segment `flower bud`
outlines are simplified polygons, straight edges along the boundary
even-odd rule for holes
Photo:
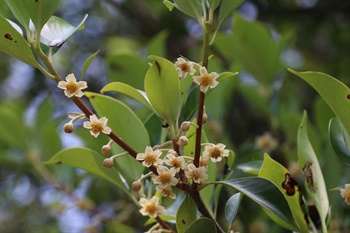
[[[107,158],[103,161],[103,165],[108,168],[112,168],[114,164],[114,163],[113,159],[109,158]]]
[[[188,138],[185,136],[181,136],[178,140],[177,144],[180,146],[184,147],[185,146],[188,144]]]
[[[107,145],[102,146],[101,151],[103,155],[107,156],[111,151],[111,147],[108,143]]]
[[[64,131],[67,133],[72,133],[74,129],[74,127],[72,123],[70,121],[68,124],[67,122],[64,126]]]
[[[208,116],[206,113],[204,113],[202,119],[202,124],[206,123]]]
[[[189,130],[191,125],[190,122],[186,121],[184,121],[181,125],[181,129],[184,133],[185,132]]]
[[[140,181],[135,181],[132,183],[132,187],[133,191],[139,191],[141,189],[142,185]]]

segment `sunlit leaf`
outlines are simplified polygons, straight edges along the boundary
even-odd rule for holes
[[[79,29],[84,23],[88,16],[87,13],[77,27],[75,27],[70,24],[64,20],[58,17],[54,16],[51,17],[48,21],[43,27],[41,33],[41,42],[46,45],[50,47],[57,47],[57,48],[61,47],[64,42]]]
[[[294,218],[290,219],[286,222],[279,219],[275,219],[279,224],[288,229],[299,232],[308,232],[309,230],[308,226],[305,220],[303,212],[300,205],[300,187],[289,173],[287,169],[272,159],[269,155],[265,153],[264,157],[264,161],[261,168],[259,173],[259,177],[265,178],[269,180],[275,184],[281,191],[288,202],[290,208],[292,212]],[[298,226],[297,228],[294,226]]]
[[[248,174],[257,175],[258,175],[260,170],[263,163],[263,161],[259,160],[258,161],[254,161],[241,164],[238,165],[237,168]]]
[[[181,106],[179,87],[180,89],[180,84],[179,80],[178,73],[175,68],[173,63],[163,58],[155,56],[150,56],[149,59],[153,59],[154,62],[149,69],[146,74],[144,84],[146,93],[152,106],[155,110],[158,115],[167,122],[170,126],[174,126],[179,116]]]
[[[167,0],[163,0],[163,4],[170,10],[168,11],[172,11],[174,7],[174,5],[171,1]]]
[[[234,221],[236,217],[241,199],[242,199],[242,195],[240,192],[231,196],[227,202],[226,201],[225,210],[225,217],[229,225],[230,226]]]
[[[176,216],[176,222],[177,232],[180,233],[184,233],[190,224],[196,220],[197,218],[197,208],[195,203],[192,198],[188,195],[187,194],[185,198],[178,209]]]
[[[338,118],[334,118],[330,120],[329,125],[329,135],[330,139],[333,149],[339,158],[343,161],[349,165],[350,165],[350,138],[349,136],[340,122]]]
[[[239,191],[251,199],[258,204],[265,210],[271,214],[270,216],[274,216],[281,219],[286,222],[293,218],[293,216],[287,201],[284,196],[278,188],[270,181],[266,179],[258,177],[249,177],[245,178],[239,178],[230,180],[211,182],[217,184],[223,184],[235,189]]]
[[[10,55],[14,57],[23,62],[35,67],[39,67],[39,65],[34,56],[30,46],[20,33],[3,17],[0,14],[0,25],[1,23],[0,32],[0,51],[1,51]]]
[[[103,161],[104,159],[102,155],[90,149],[77,147],[78,148],[70,148],[62,150],[52,157],[49,161],[45,162],[45,164],[59,164],[66,165],[82,169],[99,176],[102,177],[115,184],[124,191],[128,191],[120,178],[119,174],[116,169],[112,168],[107,168],[103,166]]]
[[[147,107],[153,111],[154,111],[151,105],[150,105],[145,92],[136,89],[124,83],[120,82],[113,82],[106,85],[106,86],[101,89],[101,93],[112,91],[118,92],[126,95],[138,101],[143,104]]]
[[[305,188],[309,196],[315,205],[320,216],[322,227],[322,232],[327,232],[326,219],[327,215],[329,211],[329,204],[326,187],[322,172],[317,157],[311,144],[309,140],[307,129],[307,114],[308,113],[304,112],[303,118],[299,127],[297,139],[298,146],[298,150],[299,166],[304,174],[305,180]]]
[[[216,232],[216,227],[214,222],[208,218],[202,217],[204,218],[200,218],[195,221],[186,229],[185,233],[211,233]]]
[[[343,125],[346,131],[350,134],[350,89],[343,83],[333,77],[323,73],[319,72],[298,72],[291,69],[287,69],[292,73],[296,75],[304,80],[312,86],[322,97],[326,101],[330,107],[334,112]]]

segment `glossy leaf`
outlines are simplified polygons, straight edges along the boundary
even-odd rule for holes
[[[211,10],[213,11],[219,6],[222,1],[223,0],[208,0],[209,5]]]
[[[112,130],[135,150],[141,152],[145,150],[146,146],[150,146],[150,142],[148,134],[143,124],[133,111],[127,106],[123,103],[111,97],[89,92],[85,92],[85,94],[90,100],[90,102],[100,117],[106,116],[108,119],[108,125]],[[126,178],[130,178],[129,181],[131,182],[138,179],[144,170],[144,166],[143,166],[131,156],[127,155],[119,158],[116,160],[116,164]]]
[[[291,69],[287,69],[292,73],[296,75],[301,78],[312,86],[322,97],[328,104],[334,112],[343,125],[346,131],[350,134],[350,122],[349,118],[350,114],[350,89],[343,83],[333,77],[323,73],[319,72],[298,72]]]
[[[203,14],[202,3],[201,5],[202,0],[190,0],[192,1],[184,0],[174,0],[175,6],[178,9],[189,16],[190,16],[200,21]]]
[[[259,177],[265,178],[274,183],[284,195],[288,203],[293,215],[293,219],[290,219],[286,222],[280,219],[273,219],[282,226],[290,230],[301,232],[309,232],[309,229],[304,217],[304,214],[299,203],[300,203],[300,187],[294,182],[293,177],[290,177],[289,171],[284,167],[280,164],[273,160],[269,155],[265,153],[264,156],[264,161],[261,168],[259,173]]]
[[[186,196],[178,209],[176,216],[176,224],[177,232],[180,233],[184,233],[189,226],[193,222],[197,219],[197,209],[196,205],[193,200],[189,195],[186,195]]]
[[[127,191],[116,169],[112,168],[107,168],[103,166],[103,160],[104,160],[103,156],[96,152],[90,149],[77,147],[78,148],[70,148],[62,150],[52,157],[49,161],[45,162],[46,165],[53,164],[61,164],[70,166],[82,169],[99,176],[115,184],[120,188],[125,191]]]
[[[1,51],[10,55],[14,57],[23,62],[35,67],[39,67],[40,66],[36,60],[34,56],[30,46],[26,40],[23,37],[5,18],[0,15],[0,25],[1,23],[0,32],[0,51]]]
[[[286,222],[293,218],[293,216],[287,201],[284,196],[278,188],[270,181],[266,179],[258,177],[248,177],[244,178],[239,178],[230,180],[211,182],[217,184],[223,184],[235,189],[239,191],[251,199],[258,204],[265,210],[271,214],[270,216],[274,216],[281,219]]]
[[[92,61],[93,61],[98,54],[100,50],[98,50],[98,51],[91,55],[86,59],[82,68],[82,72],[81,75],[80,80],[83,80],[83,78]]]
[[[149,69],[146,74],[144,84],[146,93],[152,106],[155,110],[158,116],[165,120],[170,126],[175,125],[181,109],[180,92],[179,93],[180,84],[179,80],[178,73],[175,68],[173,63],[163,58],[155,56],[150,56],[149,59],[153,59],[154,62]]]
[[[260,170],[263,163],[263,161],[259,160],[258,161],[254,161],[241,164],[238,165],[237,168],[248,174],[257,175],[258,175]]]
[[[26,1],[10,0],[6,0],[7,4],[11,11],[22,25],[28,30],[29,28],[29,23],[30,19],[31,19],[36,29],[40,31],[43,26],[47,22],[54,12],[58,6],[61,0],[38,0]]]
[[[327,232],[326,219],[327,215],[329,211],[329,204],[326,187],[322,172],[317,157],[309,140],[307,129],[307,114],[308,113],[304,112],[303,118],[299,127],[297,138],[298,148],[298,159],[299,166],[304,174],[305,180],[305,188],[309,196],[315,205],[317,209],[320,216],[322,227],[322,232]]]
[[[163,4],[170,10],[168,11],[172,11],[175,6],[174,3],[170,2],[172,1],[167,0],[163,0]]]
[[[216,232],[216,227],[214,222],[208,218],[202,217],[204,218],[200,218],[195,221],[186,229],[185,233],[212,233]]]
[[[41,34],[41,43],[42,43],[50,47],[55,47],[59,48],[66,40],[78,30],[81,28],[88,16],[87,13],[77,27],[75,27],[70,24],[64,20],[58,17],[54,16],[52,16],[44,26],[42,29]]]
[[[240,192],[231,196],[227,202],[226,201],[225,210],[225,216],[227,223],[228,221],[229,226],[233,223],[236,217],[240,203],[240,202],[243,196]]]
[[[154,111],[151,105],[150,105],[145,92],[136,89],[124,83],[118,82],[113,82],[106,85],[106,86],[101,89],[101,93],[112,91],[118,92],[126,95],[138,101],[143,104],[147,107],[153,111]]]
[[[337,155],[341,160],[349,165],[350,165],[350,138],[338,118],[334,118],[330,120],[329,125],[329,135],[330,139],[333,149]]]

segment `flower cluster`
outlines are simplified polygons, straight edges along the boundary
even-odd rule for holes
[[[349,206],[350,204],[350,184],[345,184],[344,189],[340,189],[340,193],[341,195],[345,200],[345,201]]]
[[[71,74],[70,74],[66,77],[66,81],[59,81],[57,86],[59,87],[57,88],[63,89],[65,94],[68,98],[70,98],[74,96],[79,97],[81,97],[85,94],[80,90],[87,88],[87,83],[84,81],[80,81],[78,83],[73,73]]]
[[[179,57],[175,63],[175,67],[179,74],[180,79],[181,78],[185,78],[188,74],[193,75],[195,74],[196,70],[194,67],[195,65],[199,67],[199,71],[200,75],[196,76],[193,76],[193,81],[200,86],[200,91],[204,93],[208,91],[209,87],[211,88],[215,88],[218,84],[219,83],[216,79],[220,76],[218,73],[214,72],[208,73],[208,72],[206,68],[207,67],[201,66],[191,61],[187,61],[183,58]]]

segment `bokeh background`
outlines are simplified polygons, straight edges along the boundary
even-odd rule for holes
[[[302,71],[318,71],[326,73],[350,86],[350,2],[338,0],[281,0],[259,1],[244,1],[235,14],[224,23],[212,48],[213,56],[209,62],[209,69],[216,72],[239,71],[238,77],[218,87],[206,101],[206,107],[209,118],[206,127],[208,137],[215,142],[224,142],[236,152],[236,159],[233,169],[235,177],[246,176],[238,165],[251,161],[262,160],[263,152],[267,152],[286,167],[298,178],[296,134],[304,110],[308,111],[310,130],[309,134],[323,170],[328,190],[350,182],[350,169],[340,162],[332,150],[328,138],[328,122],[334,115],[327,105],[309,85],[287,71],[287,67]],[[148,227],[143,225],[146,218],[141,217],[129,197],[109,182],[78,169],[60,166],[47,166],[42,164],[62,148],[84,145],[98,151],[107,141],[106,136],[94,141],[87,131],[77,129],[73,135],[63,133],[63,124],[68,121],[67,111],[79,111],[56,87],[54,82],[45,78],[39,71],[0,52],[0,232],[12,232],[144,232]],[[179,55],[195,61],[201,61],[201,29],[197,22],[175,9],[171,12],[158,0],[62,0],[55,14],[73,25],[78,25],[85,14],[89,14],[84,30],[77,32],[68,40],[54,57],[54,64],[62,76],[73,73],[79,76],[85,59],[98,50],[99,54],[93,61],[84,78],[89,84],[88,90],[97,92],[110,81],[124,81],[132,83],[139,89],[143,89],[143,83],[132,81],[144,76],[147,69],[146,57],[150,54],[161,55],[174,62]],[[244,199],[234,229],[241,232],[284,232],[281,228],[272,223],[257,206]],[[332,214],[331,227],[334,232],[350,232],[350,210],[337,191],[329,191]],[[1,15],[15,21],[3,0],[0,4]],[[222,205],[230,194],[228,190],[222,197]]]

